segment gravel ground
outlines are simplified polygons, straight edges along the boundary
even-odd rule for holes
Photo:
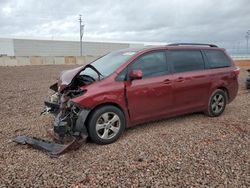
[[[27,66],[23,67],[0,67],[1,90],[0,95],[0,108],[0,187],[93,187],[97,186],[124,187],[152,186],[156,187],[171,186],[185,187],[189,186],[196,187],[250,187],[250,92],[244,89],[244,80],[247,75],[245,71],[241,71],[239,95],[226,109],[224,114],[217,118],[210,118],[200,114],[192,114],[146,124],[128,129],[118,141],[113,144],[102,146],[91,143],[87,143],[78,150],[68,153],[57,158],[51,158],[45,153],[28,147],[15,144],[10,140],[18,135],[27,134],[45,138],[46,134],[45,128],[50,127],[51,117],[38,115],[43,109],[43,101],[48,94],[48,86],[56,80],[59,72],[72,66]]]

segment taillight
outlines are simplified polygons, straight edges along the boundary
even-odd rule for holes
[[[237,67],[236,68],[234,71],[234,72],[237,77],[240,73],[240,69],[241,68]]]

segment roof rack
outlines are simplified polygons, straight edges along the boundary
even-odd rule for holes
[[[215,47],[219,47],[217,45],[211,44],[196,43],[173,43],[171,44],[166,45],[169,46],[204,46]]]

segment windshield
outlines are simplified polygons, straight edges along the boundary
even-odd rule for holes
[[[98,59],[92,63],[90,64],[93,66],[105,77],[109,76],[111,74],[121,65],[131,58],[136,52],[112,52]],[[98,78],[98,74],[92,69],[91,68],[87,68],[79,74],[84,75],[88,75],[94,78]]]

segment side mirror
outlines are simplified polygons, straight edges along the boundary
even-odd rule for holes
[[[129,72],[129,76],[130,80],[142,79],[143,74],[141,70],[132,70]]]

